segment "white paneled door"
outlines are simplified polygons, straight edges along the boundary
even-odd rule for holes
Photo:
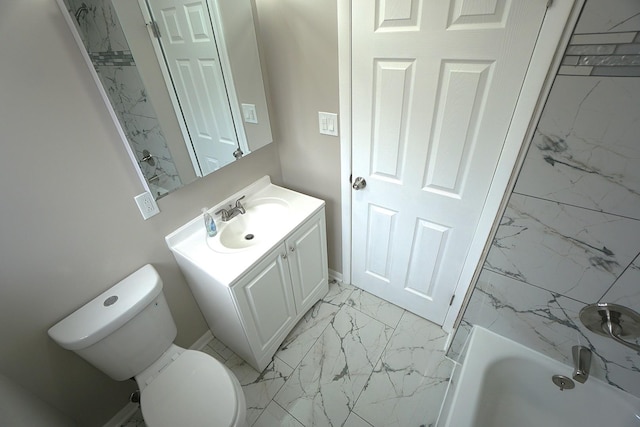
[[[235,130],[226,88],[206,0],[147,0],[153,16],[161,34],[159,39],[189,134],[203,174],[203,176],[235,160],[233,153],[238,147],[238,140]]]
[[[352,281],[355,285],[439,324],[443,322],[475,232],[545,14],[547,0],[352,0],[352,167],[353,177],[365,177],[366,187],[352,192]]]

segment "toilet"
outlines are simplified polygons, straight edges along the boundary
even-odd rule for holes
[[[246,427],[246,405],[242,389],[236,377],[220,362],[203,352],[185,349],[173,344],[177,330],[162,290],[162,280],[152,265],[146,265],[141,268],[49,329],[49,336],[64,348],[75,352],[94,366],[112,378],[119,381],[135,378],[140,390],[140,404],[145,423],[150,427],[177,426]]]

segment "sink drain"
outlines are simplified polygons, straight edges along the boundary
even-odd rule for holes
[[[255,236],[252,234],[248,234],[244,236],[245,240],[252,240]]]

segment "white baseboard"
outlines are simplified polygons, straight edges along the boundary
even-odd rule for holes
[[[189,348],[193,350],[200,350],[206,346],[214,337],[210,330],[207,330],[197,341],[192,344]]]
[[[106,423],[105,423],[103,427],[120,427],[128,421],[138,409],[139,405],[135,403],[130,402],[117,413]]]
[[[328,272],[329,274],[329,278],[338,280],[340,282],[344,283],[342,273],[337,272],[331,269],[330,268]]]

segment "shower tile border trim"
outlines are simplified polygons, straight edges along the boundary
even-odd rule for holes
[[[620,33],[605,33],[577,34],[572,37],[564,55],[558,75],[587,76],[640,77],[640,32],[622,32]]]

